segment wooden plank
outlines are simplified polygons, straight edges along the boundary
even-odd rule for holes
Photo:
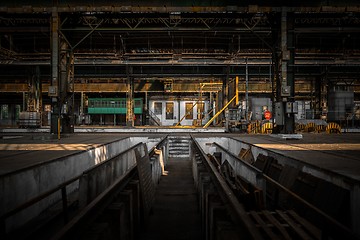
[[[273,239],[276,240],[280,238],[274,234],[270,228],[268,224],[266,224],[263,220],[258,214],[258,213],[254,211],[250,211],[250,213],[252,216],[260,226],[265,232],[270,239]]]
[[[288,210],[287,212],[295,219],[299,222],[317,239],[321,239],[321,234],[322,236],[320,229],[319,229],[305,219],[300,216],[295,212],[292,210]]]
[[[263,211],[264,216],[280,231],[283,236],[284,239],[288,239],[291,240],[291,238],[287,231],[286,230],[283,226],[270,212],[265,210],[266,211]]]
[[[301,227],[297,226],[297,223],[296,223],[284,213],[282,211],[276,210],[276,211],[279,215],[279,216],[283,218],[287,223],[300,237],[300,238],[305,239],[312,239],[306,232],[301,229]]]

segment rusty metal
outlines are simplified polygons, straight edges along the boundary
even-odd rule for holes
[[[355,233],[350,230],[352,229],[350,229],[339,222],[332,217],[321,210],[302,198],[298,195],[271,178],[265,174],[263,174],[263,177],[270,183],[280,190],[285,192],[287,194],[292,198],[308,208],[312,210],[321,217],[323,221],[330,225],[326,227],[333,229],[335,229],[341,232],[344,239],[358,239],[358,238]],[[239,161],[241,161],[240,158]]]
[[[124,175],[119,178],[109,187],[105,191],[100,194],[92,201],[78,214],[71,220],[55,235],[51,238],[52,240],[63,239],[69,239],[75,231],[82,227],[82,224],[90,220],[95,218],[95,216],[104,209],[104,206],[108,205],[108,203],[112,201],[112,196],[116,195],[116,193],[120,191],[119,188],[125,181],[130,179],[128,178],[133,174],[136,169],[136,165],[132,166]]]
[[[302,198],[298,195],[271,178],[265,174],[261,173],[262,177],[269,183],[273,185],[278,189],[284,192],[293,199],[297,201],[301,204],[305,206],[309,209],[310,209],[320,216],[324,222],[326,222],[331,229],[335,229],[343,234],[344,238],[347,239],[358,239],[358,238],[355,233],[350,230],[352,229],[350,229],[339,222],[332,217],[321,210]],[[220,148],[224,151],[225,151],[234,158],[241,162],[245,165],[249,167],[249,169],[253,169],[257,171],[259,170],[254,167],[254,166],[242,160],[238,157],[233,154],[234,153],[229,152],[224,148],[220,145],[216,143],[212,143],[216,146]]]
[[[234,221],[244,226],[249,232],[248,232],[253,239],[263,239],[257,228],[253,223],[249,217],[242,204],[238,200],[221,175],[214,166],[211,161],[194,138],[195,137],[191,136],[193,142],[196,148],[200,153],[206,164],[205,164],[209,171],[212,176],[213,181],[215,181],[215,185],[222,194],[220,195],[225,198],[224,200],[229,208],[230,212],[229,212],[232,217]]]

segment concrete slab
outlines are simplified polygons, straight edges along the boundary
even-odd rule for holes
[[[244,135],[235,138],[245,142],[295,159],[320,168],[346,176],[355,180],[360,180],[360,134],[353,133],[341,134],[326,134],[304,133],[302,139],[283,139],[271,137],[267,135]]]
[[[186,240],[191,240],[202,239],[201,234],[201,219],[200,212],[198,208],[198,201],[193,179],[191,167],[191,163],[188,159],[178,160],[172,159],[170,158],[166,167],[168,174],[162,177],[156,191],[155,203],[153,207],[153,213],[149,218],[145,231],[139,233],[138,240],[161,239]]]
[[[39,164],[70,155],[86,150],[97,147],[104,144],[124,138],[124,136],[104,135],[73,135],[70,137],[61,138],[60,140],[45,137],[51,135],[44,135],[44,138],[40,138],[41,135],[37,134],[35,138],[34,135],[25,134],[20,138],[12,138],[9,136],[4,136],[0,141],[0,176],[12,172],[27,168]]]
[[[218,127],[212,127],[206,128],[186,126],[174,127],[156,127],[150,126],[127,128],[129,127],[109,127],[103,126],[99,127],[95,126],[89,127],[85,127],[79,126],[81,127],[75,127],[74,132],[77,133],[208,133],[206,132],[215,133],[224,133],[226,128]],[[33,129],[7,128],[0,128],[0,133],[49,133],[50,129],[47,127],[41,127],[43,128]]]
[[[303,138],[302,134],[270,134],[269,136],[276,138],[285,139],[285,140],[292,139],[301,139]]]

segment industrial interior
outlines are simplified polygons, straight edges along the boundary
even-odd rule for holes
[[[86,1],[3,0],[0,4],[0,239],[179,239],[360,239],[360,4],[357,0],[297,1],[236,1],[232,0],[154,1]]]

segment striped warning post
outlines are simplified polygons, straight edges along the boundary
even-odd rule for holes
[[[260,121],[256,121],[255,125],[256,127],[256,133],[261,133],[261,125]]]
[[[248,126],[247,130],[248,134],[252,134],[255,133],[255,124],[253,123],[249,123]]]
[[[324,125],[316,125],[315,132],[320,133],[325,131],[326,130],[326,126]]]
[[[314,122],[310,122],[306,124],[304,130],[306,132],[311,132],[315,131],[315,123]]]
[[[270,122],[266,122],[268,123],[264,123],[262,126],[261,131],[262,134],[267,134],[272,133],[273,128],[273,124]]]
[[[297,124],[296,125],[296,131],[301,132],[299,131],[304,131],[305,127],[305,124],[299,123]]]
[[[260,123],[261,122],[257,121],[255,122],[249,123],[248,126],[248,133],[251,134],[259,133],[261,132]]]
[[[330,134],[331,133],[341,133],[341,128],[339,124],[331,122],[330,124],[329,122],[326,128],[326,132]]]

